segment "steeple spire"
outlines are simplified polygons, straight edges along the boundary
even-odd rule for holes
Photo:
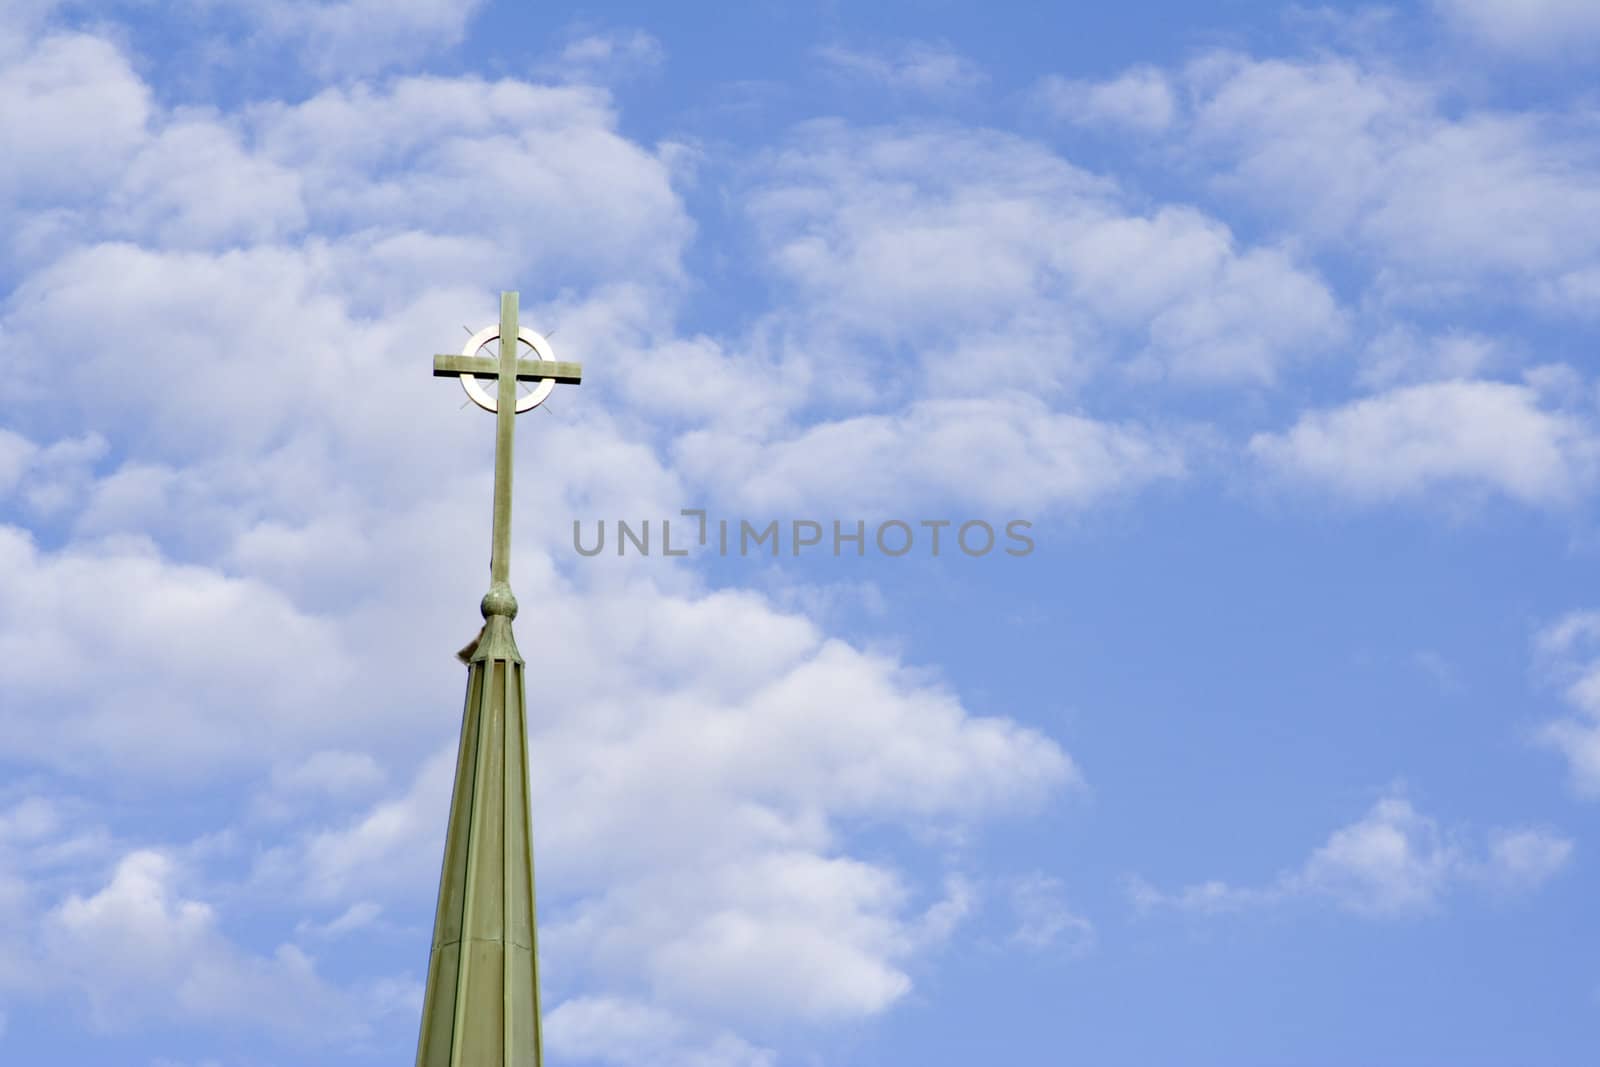
[[[480,605],[485,623],[476,641],[462,652],[468,666],[467,690],[419,1037],[417,1067],[543,1067],[527,750],[525,667],[511,629],[519,607],[509,585],[510,529],[514,417],[541,404],[558,381],[580,382],[580,365],[554,362],[546,339],[518,325],[518,293],[504,292],[499,325],[476,333],[460,354],[434,356],[434,376],[459,376],[473,402],[497,415],[490,586]],[[479,348],[498,337],[498,359],[477,355]],[[518,399],[518,380],[538,381],[533,391]],[[537,358],[518,359],[519,341],[529,344]],[[478,383],[484,378],[497,382],[493,397]]]

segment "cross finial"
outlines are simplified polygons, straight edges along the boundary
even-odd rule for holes
[[[518,326],[518,292],[502,291],[499,325],[487,327],[472,336],[459,354],[443,354],[434,356],[434,377],[458,376],[471,401],[497,416],[490,590],[483,599],[482,610],[486,619],[492,615],[515,616],[518,607],[508,584],[514,416],[542,404],[558,382],[577,384],[581,381],[581,364],[555,361],[548,341],[536,332]],[[498,359],[477,355],[479,349],[498,336],[499,342]],[[539,381],[535,389],[519,400],[516,387],[517,380]],[[519,341],[529,344],[537,359],[519,359],[517,355]],[[498,385],[492,398],[479,382],[493,378]]]

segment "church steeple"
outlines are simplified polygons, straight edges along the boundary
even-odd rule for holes
[[[518,294],[502,293],[500,324],[476,333],[460,355],[435,356],[434,376],[459,376],[475,403],[497,415],[494,507],[490,589],[481,601],[484,629],[462,654],[468,665],[467,689],[418,1045],[417,1067],[542,1067],[542,1053],[527,744],[525,666],[511,631],[518,606],[509,584],[512,441],[515,415],[539,405],[558,381],[579,382],[582,370],[577,364],[553,362],[546,339],[518,326]],[[475,354],[494,337],[499,339],[498,360]],[[539,386],[518,400],[517,380],[538,380]],[[519,340],[530,345],[537,359],[518,359]],[[493,399],[478,383],[479,378],[497,380]]]

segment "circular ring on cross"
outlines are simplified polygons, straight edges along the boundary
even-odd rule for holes
[[[481,381],[469,373],[462,373],[459,378],[470,400],[489,413],[498,412],[496,389],[486,389]],[[529,393],[519,398],[514,409],[518,414],[531,410],[548,398],[557,383],[553,378],[540,379]],[[532,348],[537,358],[542,361],[554,361],[553,351],[548,341],[543,335],[525,327],[518,330],[518,339]],[[499,327],[497,323],[478,331],[463,346],[462,355],[471,357],[485,345],[499,338]]]

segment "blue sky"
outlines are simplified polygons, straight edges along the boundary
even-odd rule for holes
[[[565,10],[439,0],[150,4],[9,0],[0,27],[0,359],[0,1061],[184,1067],[406,1063],[413,1054],[464,675],[452,654],[473,634],[487,575],[492,423],[429,365],[494,317],[501,288],[587,377],[519,421],[513,581],[529,663],[534,814],[549,1062],[610,1067],[803,1067],[889,1064],[1587,1064],[1600,1037],[1600,944],[1591,825],[1600,788],[1600,389],[1593,352],[1600,293],[1600,9],[1580,0],[1446,0],[1395,8],[1242,3],[1067,5],[622,5]],[[572,523],[678,520],[684,507],[754,524],[907,522],[919,535],[910,553],[580,557]],[[1031,522],[1029,555],[932,553],[923,522]]]

